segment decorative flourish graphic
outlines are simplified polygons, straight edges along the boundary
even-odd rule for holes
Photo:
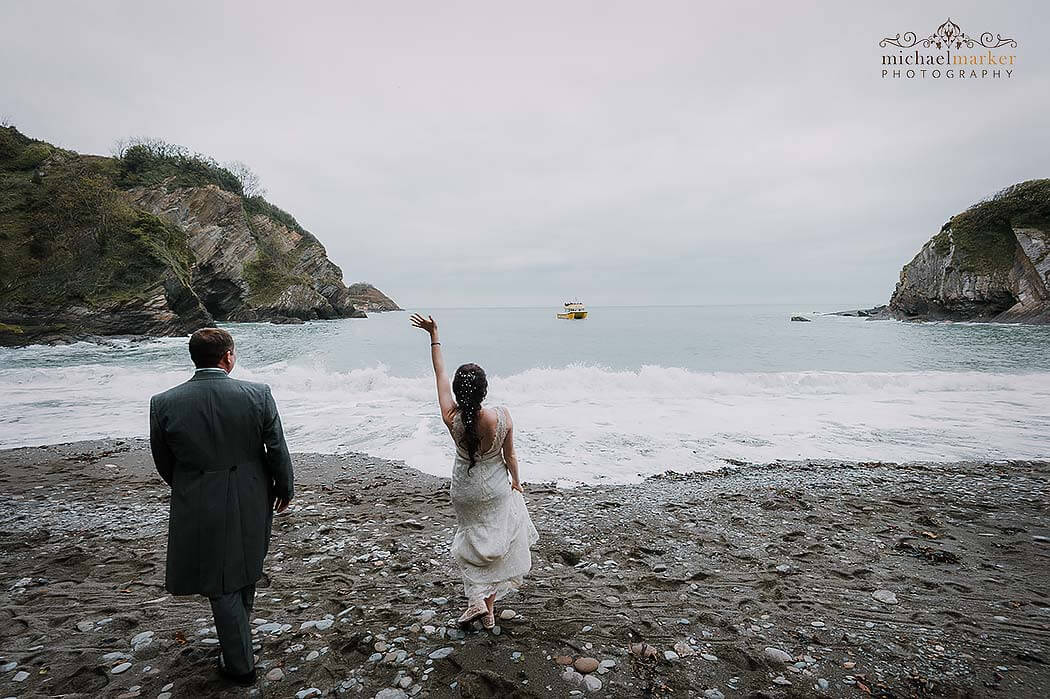
[[[972,48],[976,46],[991,49],[1007,46],[1012,48],[1017,47],[1017,41],[1011,38],[1007,38],[997,33],[983,32],[978,39],[974,39],[962,31],[958,25],[949,18],[939,26],[934,33],[920,40],[915,32],[898,33],[893,37],[883,38],[879,43],[880,48],[892,45],[904,49],[911,48],[920,45],[924,48],[951,49]]]

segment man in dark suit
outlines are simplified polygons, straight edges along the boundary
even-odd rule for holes
[[[157,471],[171,487],[166,586],[171,595],[204,595],[210,599],[221,648],[220,673],[238,683],[248,685],[255,681],[250,619],[256,582],[260,579],[270,537],[273,512],[284,512],[293,495],[293,470],[277,408],[268,385],[228,378],[236,360],[233,337],[223,329],[204,328],[191,335],[188,348],[197,371],[189,381],[152,397],[150,404],[150,444]]]

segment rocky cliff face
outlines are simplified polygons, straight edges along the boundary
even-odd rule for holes
[[[134,206],[171,222],[183,231],[194,260],[190,268],[193,287],[206,310],[217,320],[248,321],[280,319],[287,317],[309,320],[321,318],[364,317],[364,313],[353,305],[339,268],[327,258],[324,247],[307,231],[294,229],[263,214],[246,212],[240,196],[213,185],[189,188],[140,187],[129,190],[126,195]]]
[[[951,218],[903,269],[889,305],[890,313],[896,318],[910,320],[942,320],[1050,323],[1050,180],[1033,180],[1013,186]]]
[[[190,288],[168,279],[156,283],[133,298],[120,298],[94,303],[72,301],[51,306],[39,304],[9,304],[0,309],[0,346],[65,343],[100,336],[125,335],[158,336],[188,334],[201,327],[211,326],[214,322]]]
[[[258,196],[245,196],[235,175],[206,158],[155,144],[137,147],[120,158],[84,156],[28,138],[13,128],[0,128],[0,346],[79,339],[97,335],[180,335],[216,321],[288,321],[365,316],[355,297],[366,306],[397,306],[377,290],[353,295],[343,282],[341,269],[329,260],[321,243],[286,213]]]
[[[394,301],[370,284],[364,282],[351,284],[348,288],[348,292],[353,305],[368,312],[376,312],[399,311],[403,310]]]

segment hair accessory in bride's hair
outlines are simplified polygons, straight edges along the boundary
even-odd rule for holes
[[[457,370],[451,385],[459,408],[464,428],[463,445],[468,453],[470,460],[468,471],[476,464],[476,453],[479,449],[481,440],[478,425],[478,417],[481,403],[487,394],[487,380],[484,370],[476,364],[470,363],[460,366]]]

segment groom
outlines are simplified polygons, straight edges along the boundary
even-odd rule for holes
[[[232,336],[223,329],[202,328],[191,335],[189,349],[196,371],[190,380],[150,399],[150,444],[157,471],[171,488],[166,587],[172,595],[200,594],[209,597],[221,648],[219,671],[237,684],[252,685],[256,677],[249,620],[256,586],[268,548],[273,512],[284,512],[293,494],[293,471],[277,408],[268,386],[229,378],[237,357]]]

